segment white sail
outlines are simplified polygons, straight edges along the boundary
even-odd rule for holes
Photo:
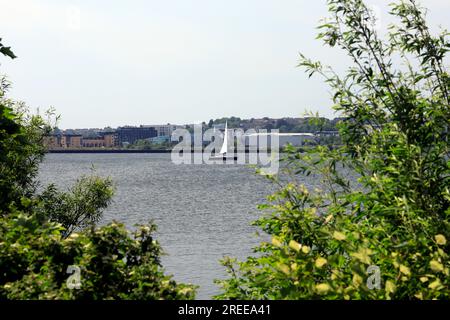
[[[225,125],[224,137],[223,144],[221,149],[219,153],[220,154],[226,154],[228,149],[228,138],[227,121]]]

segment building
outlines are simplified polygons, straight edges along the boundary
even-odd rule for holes
[[[118,137],[116,132],[114,131],[111,131],[107,132],[103,132],[100,134],[102,137],[104,141],[104,146],[108,148],[114,147],[118,146]]]
[[[288,144],[290,144],[296,147],[302,146],[316,139],[316,135],[311,133],[251,133],[245,135],[245,145],[258,148],[262,147],[262,149],[271,147],[275,145],[274,139],[278,139],[278,145],[281,149]]]
[[[89,148],[103,148],[101,147],[111,148],[117,146],[117,133],[110,131],[112,132],[101,132],[95,135],[91,135],[83,137],[81,134],[63,133],[49,135],[44,137],[44,145],[49,149],[72,148],[72,149]]]
[[[179,128],[183,128],[183,126],[168,124],[166,125],[146,125],[142,127],[147,128],[154,128],[157,132],[157,136],[171,136],[173,131],[174,131]]]
[[[116,132],[117,132],[117,141],[118,145],[129,144],[134,144],[137,140],[141,140],[151,138],[158,136],[157,130],[153,127],[146,126],[134,127],[130,127],[119,127]]]
[[[111,148],[120,147],[126,144],[134,144],[136,141],[154,138],[159,138],[152,142],[161,143],[169,141],[173,131],[183,126],[167,124],[168,125],[150,125],[136,127],[132,126],[126,126],[115,129],[111,128],[99,129],[68,129],[64,131],[56,131],[44,138],[44,143],[48,149],[71,148],[75,149],[80,148]]]
[[[90,148],[109,148],[116,147],[117,145],[117,133],[114,131],[105,131],[101,132],[97,132],[96,134],[84,137],[83,140],[83,147]]]
[[[90,148],[100,148],[105,147],[105,141],[103,137],[93,137],[91,138],[84,138],[83,141],[83,147]]]
[[[82,146],[82,142],[83,138],[82,135],[72,134],[65,134],[63,135],[62,135],[60,140],[60,144],[62,148],[81,148]]]

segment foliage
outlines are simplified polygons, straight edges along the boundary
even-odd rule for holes
[[[258,254],[242,262],[227,258],[223,261],[230,275],[229,279],[218,281],[224,291],[216,298],[294,299],[450,299],[449,254],[450,228],[450,172],[448,130],[450,121],[449,76],[444,66],[445,55],[450,49],[446,30],[436,37],[431,34],[425,22],[424,11],[414,0],[402,1],[392,4],[391,14],[399,19],[399,25],[390,27],[387,40],[381,40],[374,28],[374,17],[362,0],[328,0],[328,6],[332,16],[320,26],[319,38],[331,46],[337,46],[346,51],[354,64],[342,78],[332,69],[302,56],[301,66],[305,67],[310,76],[317,73],[323,76],[334,92],[335,108],[345,116],[339,125],[340,135],[344,144],[333,150],[319,146],[303,154],[290,147],[286,160],[287,170],[295,174],[311,175],[322,181],[322,189],[310,190],[296,182],[284,184],[280,191],[269,197],[270,203],[259,207],[269,212],[254,223],[273,237],[271,243],[263,243],[255,250]],[[394,61],[401,61],[407,68],[395,68]],[[378,269],[380,282],[376,283]]]
[[[216,119],[212,119],[206,124],[207,128],[211,128],[215,125],[224,124],[227,122],[230,128],[243,128],[244,130],[251,129],[258,129],[271,130],[276,129],[283,133],[314,133],[324,131],[336,131],[337,129],[336,124],[340,121],[339,117],[331,120],[321,117],[313,117],[309,116],[302,118],[290,118],[274,119],[266,117],[262,119],[243,119],[236,117],[232,117]],[[319,119],[319,122],[315,121]]]
[[[0,53],[11,58],[11,59],[18,58],[15,55],[12,51],[10,47],[5,47],[2,43],[2,38],[0,38]]]
[[[38,202],[37,210],[41,213],[40,215],[52,221],[60,223],[64,228],[64,237],[69,236],[75,229],[80,228],[82,229],[94,226],[101,219],[103,211],[110,203],[114,192],[111,180],[95,176],[86,176],[78,179],[75,185],[67,192],[63,192],[58,190],[55,185],[51,184],[38,196]]]
[[[225,122],[227,122],[229,127],[232,128],[239,128],[240,126],[241,120],[242,122],[241,118],[232,116],[233,117],[226,117],[215,119],[216,120],[211,119],[208,123],[208,127],[211,128],[215,125],[221,124],[225,124]]]
[[[35,190],[36,184],[34,179],[38,171],[38,166],[44,155],[44,149],[42,145],[42,140],[49,127],[42,117],[28,113],[24,104],[6,98],[5,93],[9,86],[9,84],[5,78],[1,76],[0,83],[0,208],[3,208],[12,203],[20,204],[20,198],[23,196],[30,196]]]
[[[145,150],[169,150],[172,146],[171,142],[169,141],[154,142],[150,141],[147,139],[141,139],[139,140],[138,140],[134,143],[127,146],[128,149]]]
[[[153,239],[154,225],[142,226],[137,229],[132,238],[122,224],[112,223],[101,228],[92,228],[81,233],[74,233],[65,240],[62,236],[64,229],[58,224],[50,222],[43,224],[34,216],[16,213],[7,219],[0,219],[0,268],[1,272],[0,283],[0,299],[137,299],[141,300],[166,299],[190,299],[194,297],[193,286],[177,285],[169,276],[165,276],[161,267],[159,258],[161,251],[159,244]],[[69,280],[68,266],[78,266],[79,270],[79,282]],[[69,286],[79,284],[79,288]]]

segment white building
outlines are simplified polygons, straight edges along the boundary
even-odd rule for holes
[[[275,142],[274,139],[278,139],[278,144],[280,148],[284,147],[288,144],[298,147],[303,145],[309,141],[315,141],[316,135],[309,133],[274,133],[271,132],[267,133],[253,133],[245,134],[245,146],[255,146],[256,142],[258,147],[266,145],[267,147],[274,146]]]

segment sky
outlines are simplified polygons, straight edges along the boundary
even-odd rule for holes
[[[300,52],[316,60],[320,60],[339,69],[348,64],[348,58],[340,51],[324,47],[321,41],[315,40],[320,19],[327,16],[326,0],[132,0],[128,1],[10,0],[0,0],[0,35],[4,45],[11,46],[18,59],[1,58],[0,73],[7,75],[12,84],[9,96],[26,102],[30,107],[44,110],[53,106],[61,117],[59,128],[100,128],[111,126],[170,123],[175,124],[197,123],[211,119],[233,116],[244,118],[275,117],[301,117],[309,110],[330,118],[337,116],[332,109],[329,89],[319,77],[311,79],[297,66]],[[428,18],[433,27],[441,26],[449,29],[450,0],[422,0],[422,4],[429,9]],[[390,23],[385,0],[366,0],[378,14],[381,27]]]

